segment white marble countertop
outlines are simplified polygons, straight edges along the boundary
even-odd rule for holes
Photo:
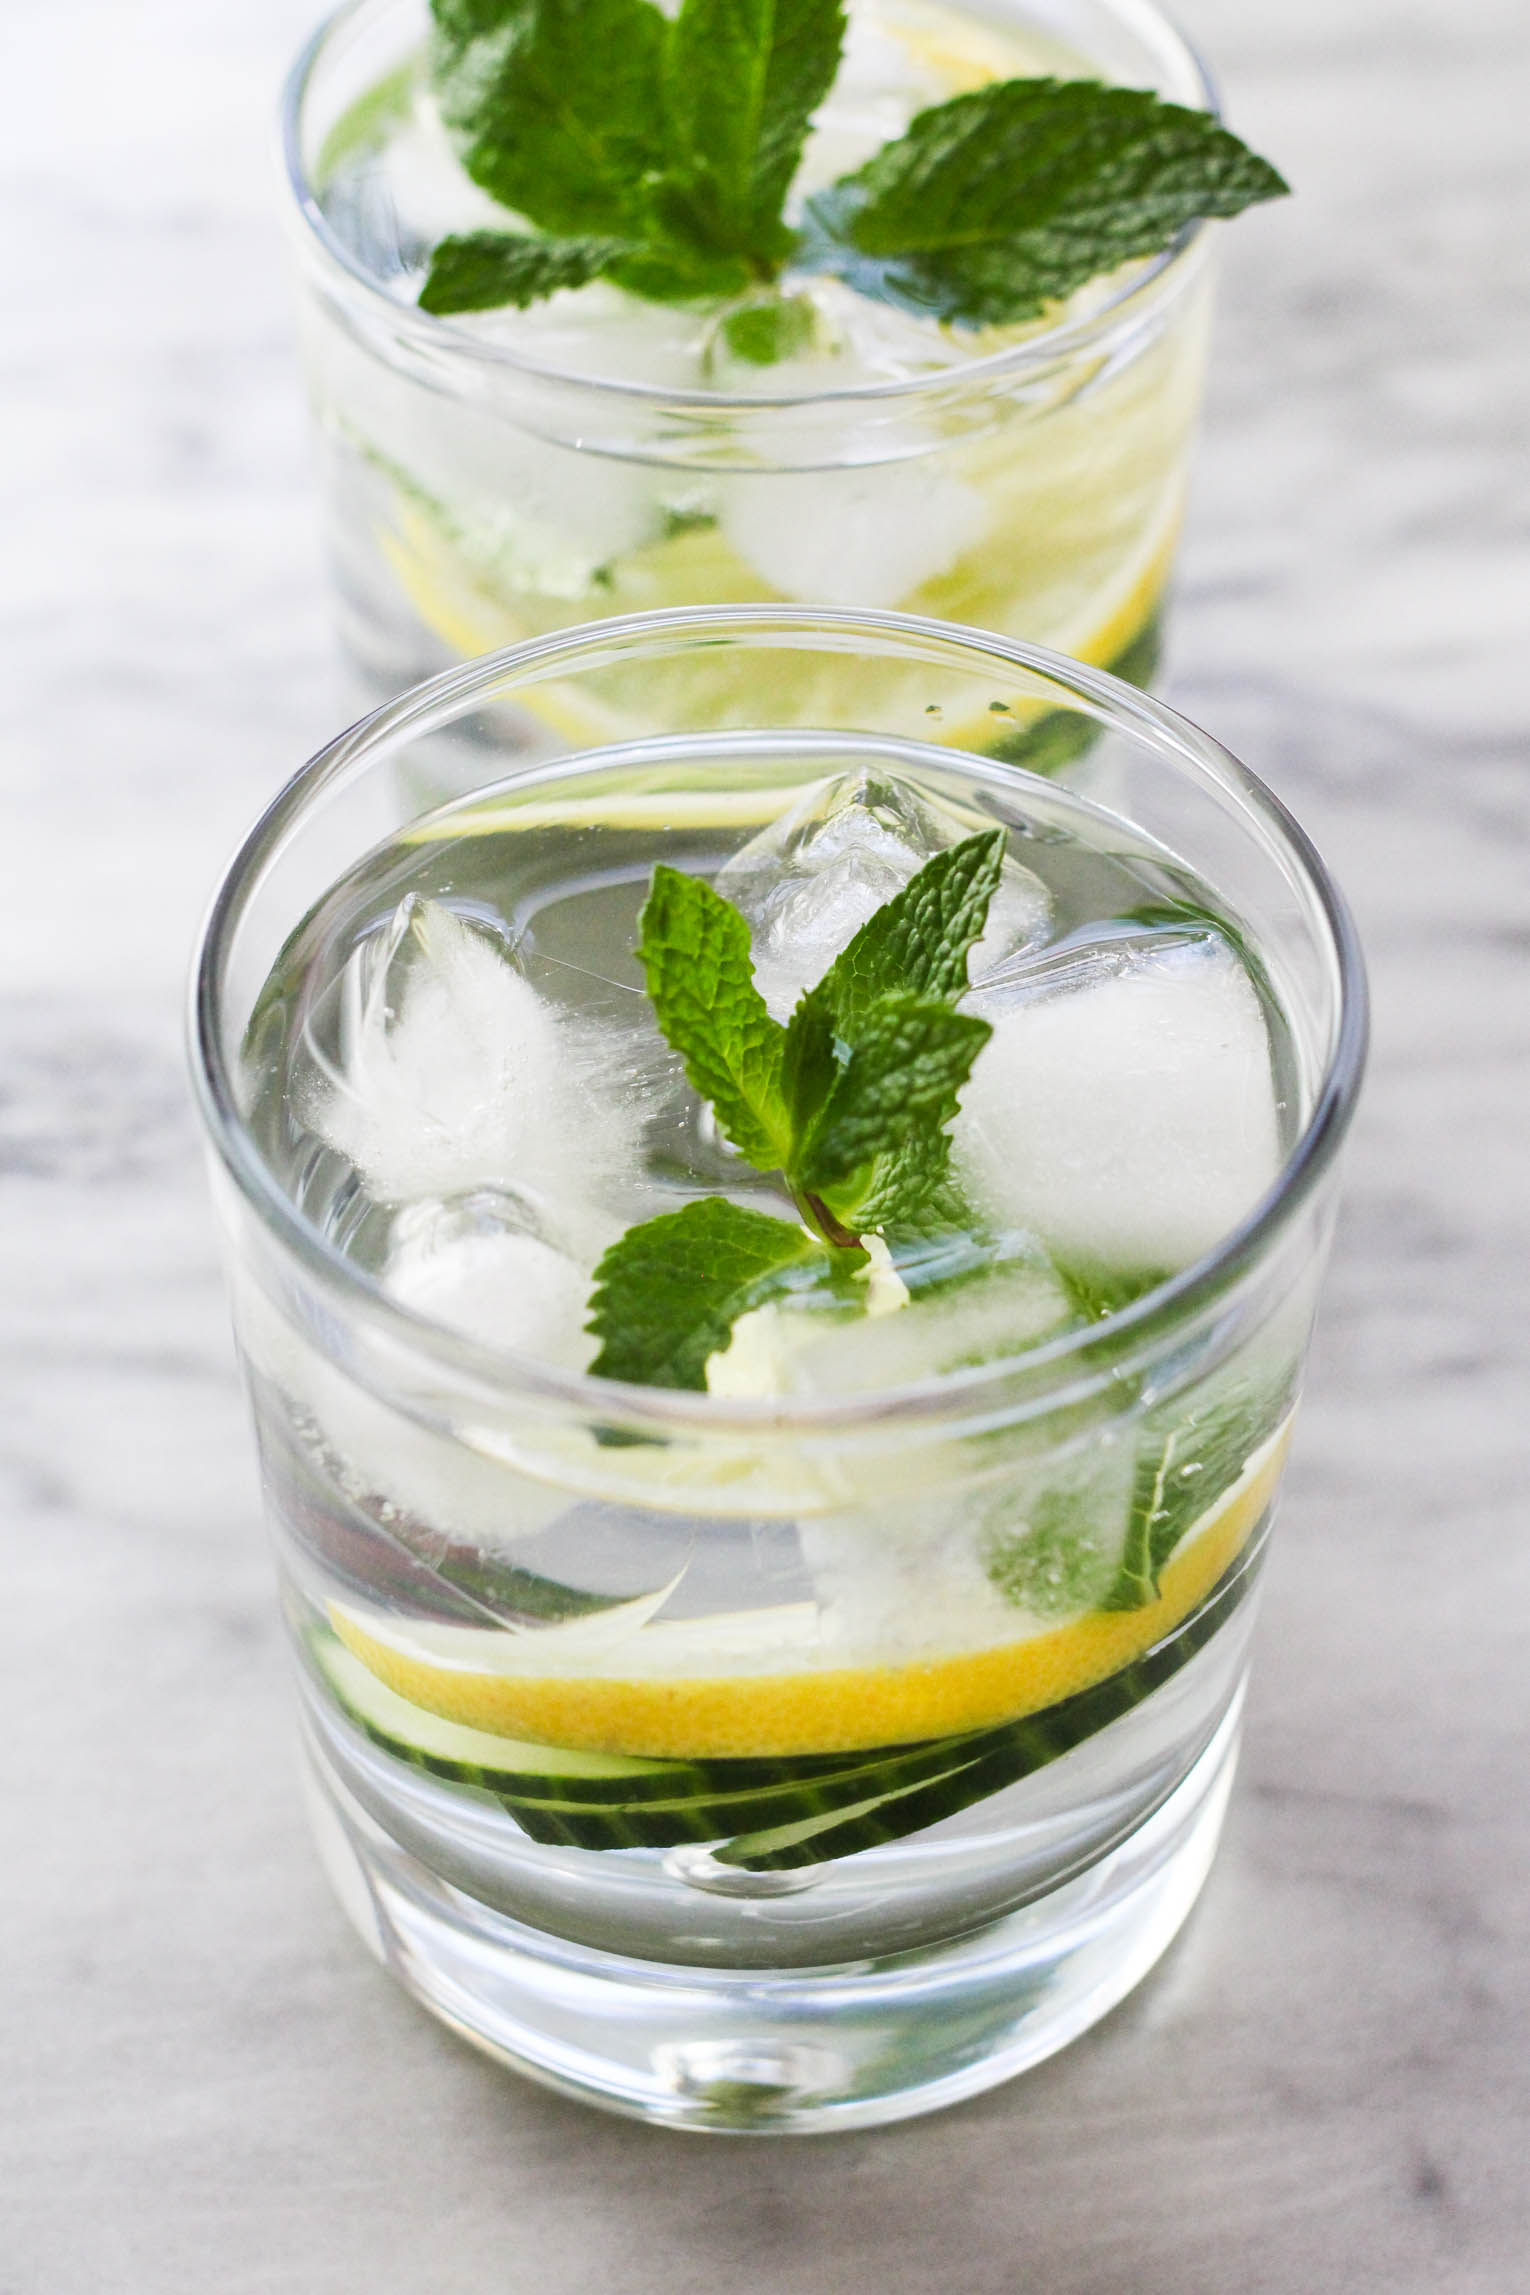
[[[1302,196],[1237,226],[1175,642],[1175,696],[1276,783],[1330,854],[1358,909],[1376,977],[1376,1057],[1262,1631],[1244,1768],[1224,1852],[1201,1907],[1161,1970],[1092,2036],[1024,2081],[948,2114],[876,2135],[777,2146],[706,2143],[610,2121],[494,2071],[399,1996],[352,1942],[310,1856],[293,1785],[282,1661],[178,1040],[181,979],[199,907],[236,832],[339,715],[268,154],[270,98],[310,0],[14,0],[3,190],[12,323],[4,336],[5,896],[0,902],[0,1338],[6,1357],[0,1622],[6,1875],[0,1894],[0,2291],[21,2295],[483,2295],[487,2289],[701,2295],[739,2283],[776,2295],[1227,2295],[1507,2295],[1530,2284],[1530,1545],[1525,1540],[1530,1339],[1530,772],[1524,743],[1530,598],[1526,458],[1529,22],[1521,0],[1184,0],[1245,134],[1280,158]]]

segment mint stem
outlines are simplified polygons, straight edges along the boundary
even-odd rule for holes
[[[861,1238],[843,1225],[819,1196],[804,1190],[793,1190],[793,1200],[801,1216],[831,1245],[840,1249],[862,1249]]]

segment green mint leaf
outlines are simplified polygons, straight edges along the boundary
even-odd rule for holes
[[[663,217],[665,205],[663,185],[654,187],[655,222],[650,240],[610,263],[605,275],[629,292],[654,301],[680,303],[718,301],[739,294],[750,282],[750,271],[742,258],[698,249],[666,233]]]
[[[1021,322],[1123,261],[1163,251],[1195,218],[1228,217],[1288,189],[1278,173],[1208,115],[1166,103],[1146,91],[1037,78],[997,83],[919,113],[903,136],[809,203],[807,239],[797,259],[801,266],[838,272],[860,290],[962,326]]]
[[[943,1130],[916,1136],[893,1151],[876,1156],[853,1208],[858,1229],[883,1233],[960,1221],[966,1207],[958,1204],[950,1177],[950,1139]]]
[[[894,1156],[942,1129],[956,1114],[960,1089],[991,1031],[989,1024],[932,998],[895,992],[866,1010],[849,1057],[805,1138],[796,1147],[789,1175],[795,1187],[826,1198],[837,1215],[854,1210],[867,1184],[866,1168],[879,1156]]]
[[[1059,1486],[1039,1493],[1028,1506],[1029,1519],[1018,1534],[996,1527],[983,1540],[981,1557],[985,1573],[998,1592],[1007,1600],[1041,1618],[1060,1622],[1104,1604],[1118,1578],[1119,1560],[1112,1537],[1116,1527],[1109,1504],[1085,1478],[1082,1487]]]
[[[431,0],[431,13],[437,42],[456,55],[481,37],[499,32],[523,11],[519,0]]]
[[[999,828],[977,834],[929,860],[903,890],[874,913],[834,962],[821,985],[832,1002],[841,1035],[854,1041],[858,1020],[878,999],[895,990],[954,1002],[967,988],[967,954],[985,930],[988,908],[999,881],[1005,849],[1005,831]]]
[[[1122,1271],[1109,1269],[1097,1262],[1057,1261],[1055,1269],[1078,1319],[1087,1322],[1099,1321],[1116,1314],[1170,1278],[1167,1270]]]
[[[740,363],[762,367],[772,365],[811,346],[817,331],[817,317],[812,305],[800,296],[777,296],[755,300],[725,315],[718,329],[718,340],[727,354]]]
[[[838,67],[846,23],[842,0],[684,0],[667,46],[665,85],[671,140],[669,173],[682,188],[700,240],[721,250],[749,255],[772,267],[790,250],[795,236],[782,222],[782,208],[799,160],[809,120],[830,89]]]
[[[796,1225],[715,1197],[696,1201],[631,1229],[608,1250],[597,1267],[588,1329],[603,1342],[592,1367],[594,1375],[648,1385],[705,1390],[707,1358],[728,1345],[734,1323],[743,1314],[829,1259],[824,1246]]]
[[[559,238],[483,231],[446,237],[433,249],[429,273],[418,297],[420,307],[438,316],[512,305],[523,308],[560,289],[584,285],[635,252],[632,242],[595,237]]]
[[[668,22],[651,0],[432,0],[436,30],[432,73],[442,111],[468,175],[498,201],[549,233],[576,235],[596,234],[645,240],[653,236],[648,183],[664,166],[669,142],[663,88]]]
[[[1138,1461],[1131,1498],[1127,1532],[1114,1585],[1100,1600],[1103,1609],[1126,1610],[1142,1607],[1154,1600],[1159,1592],[1153,1534],[1163,1515],[1165,1495],[1174,1460],[1175,1438],[1172,1434],[1163,1445],[1150,1447]]]
[[[1295,1395],[1289,1366],[1261,1379],[1238,1378],[1197,1403],[1173,1423],[1146,1427],[1134,1484],[1129,1526],[1116,1582],[1101,1607],[1120,1610],[1141,1607],[1158,1596],[1160,1573],[1193,1523],[1210,1510],[1240,1476],[1253,1453],[1270,1438],[1290,1413]]]
[[[752,978],[749,927],[741,915],[705,881],[661,864],[654,869],[651,891],[640,918],[639,954],[660,1029],[684,1062],[688,1078],[699,1095],[711,1103],[724,1133],[758,1171],[783,1168],[791,1154],[792,1130],[781,1088],[786,1032],[771,1016]]]
[[[804,1136],[821,1109],[842,1068],[833,1000],[823,983],[803,994],[788,1023],[781,1070],[781,1091],[794,1139]]]

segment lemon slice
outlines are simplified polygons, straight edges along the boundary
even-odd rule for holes
[[[998,79],[1054,73],[1061,77],[1096,76],[1077,52],[1033,26],[993,26],[952,8],[922,4],[922,0],[883,0],[867,12],[875,26],[898,43],[940,96],[971,92]],[[937,100],[936,91],[927,100]]]
[[[939,672],[888,659],[858,659],[825,646],[761,655],[708,646],[516,689],[515,703],[581,749],[659,732],[791,727],[884,731],[987,752],[995,726],[969,672],[956,687],[942,684]],[[1103,568],[1100,550],[1071,549],[1055,523],[1002,550],[981,551],[906,600],[908,610],[1000,631],[1010,628],[1086,663],[1108,668],[1140,637],[1159,609],[1178,540],[1182,501],[1176,484],[1131,547]],[[469,657],[577,624],[590,615],[592,600],[574,606],[523,593],[507,598],[435,517],[414,502],[399,504],[396,525],[379,533],[379,546],[419,618],[457,655]],[[661,607],[784,602],[733,550],[717,529],[709,527],[670,537],[613,564],[599,597],[600,617]],[[1006,730],[1057,705],[1039,699],[1029,705],[1009,697]]]
[[[623,1650],[619,1672],[600,1643],[579,1647],[580,1622],[519,1637],[467,1629],[406,1627],[333,1603],[329,1617],[339,1639],[389,1689],[430,1713],[483,1732],[588,1751],[686,1759],[801,1755],[863,1750],[986,1728],[1046,1708],[1109,1677],[1155,1644],[1193,1611],[1238,1556],[1274,1498],[1288,1438],[1284,1429],[1252,1457],[1238,1480],[1192,1529],[1161,1573],[1158,1599],[1134,1611],[1098,1611],[1004,1644],[888,1664],[811,1663],[814,1605],[644,1627]],[[550,1646],[565,1636],[560,1658]]]

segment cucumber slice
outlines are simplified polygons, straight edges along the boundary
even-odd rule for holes
[[[782,1870],[836,1859],[900,1839],[949,1817],[1046,1766],[1125,1715],[1163,1685],[1204,1648],[1253,1586],[1264,1541],[1260,1539],[1240,1556],[1196,1612],[1161,1643],[1105,1681],[1043,1711],[997,1729],[947,1741],[948,1768],[913,1784],[900,1784],[861,1805],[814,1821],[733,1839],[717,1851],[718,1862],[756,1871]]]
[[[1119,1719],[1174,1676],[1217,1632],[1253,1584],[1264,1539],[1255,1539],[1199,1608],[1160,1643],[1112,1677],[1043,1711],[991,1729],[862,1755],[691,1763],[581,1752],[502,1737],[439,1719],[386,1687],[335,1636],[317,1628],[307,1637],[319,1676],[353,1724],[388,1752],[448,1781],[476,1786],[495,1795],[527,1835],[540,1844],[601,1852],[719,1842],[718,1861],[754,1871],[783,1870],[830,1861],[909,1836],[1032,1774]]]
[[[447,1721],[407,1701],[376,1678],[337,1638],[320,1629],[309,1636],[314,1665],[350,1720],[384,1750],[450,1782],[469,1784],[495,1794],[538,1841],[594,1848],[663,1847],[821,1819],[895,1784],[906,1785],[950,1764],[947,1744],[836,1758],[839,1769],[823,1772],[816,1756],[796,1775],[781,1775],[789,1765],[718,1761],[704,1765],[578,1752],[506,1738]],[[749,1773],[766,1768],[763,1783]]]
[[[384,1684],[331,1633],[314,1628],[306,1639],[320,1680],[353,1723],[388,1753],[450,1781],[469,1784],[500,1794],[552,1799],[568,1796],[595,1801],[637,1802],[650,1797],[677,1799],[705,1788],[705,1774],[689,1763],[573,1750],[495,1735],[446,1720],[410,1702]]]
[[[643,1803],[626,1807],[566,1804],[505,1798],[505,1808],[528,1835],[539,1843],[599,1852],[626,1849],[662,1849],[685,1844],[708,1845],[735,1838],[735,1826],[764,1827],[741,1836],[758,1842],[809,1840],[826,1827],[841,1831],[846,1820],[895,1798],[894,1792],[875,1790],[878,1773],[871,1769],[855,1779],[851,1790],[859,1795],[825,1811],[813,1809],[811,1787],[796,1796],[782,1789],[773,1807],[744,1801],[739,1807],[706,1799],[663,1806]],[[901,1787],[906,1794],[920,1790],[918,1783]],[[787,1862],[817,1862],[816,1854]],[[878,1831],[876,1839],[894,1837]]]
[[[572,1796],[504,1794],[505,1806],[535,1839],[582,1847],[667,1847],[689,1842],[712,1842],[765,1830],[780,1831],[837,1821],[843,1813],[913,1787],[952,1768],[966,1741],[953,1738],[905,1753],[878,1751],[861,1756],[841,1773],[731,1792],[709,1791],[670,1801],[648,1800],[623,1805],[585,1801]]]

